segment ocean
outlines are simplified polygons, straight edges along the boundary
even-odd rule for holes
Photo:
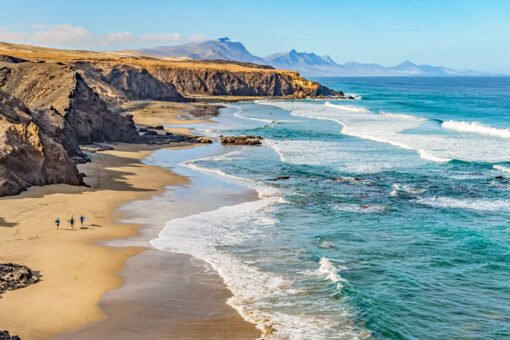
[[[206,261],[221,275],[233,295],[228,301],[244,318],[255,323],[267,333],[268,339],[510,339],[510,78],[452,78],[322,78],[317,80],[326,86],[354,95],[358,100],[280,100],[226,104],[213,124],[195,125],[197,133],[211,136],[226,135],[259,135],[265,138],[261,147],[223,147],[218,144],[203,147],[204,157],[179,161],[174,171],[188,175],[198,173],[224,183],[257,190],[260,200],[226,206],[194,215],[170,220],[151,244],[157,249],[189,254]],[[172,150],[160,150],[152,156],[151,162],[164,164],[173,158]]]

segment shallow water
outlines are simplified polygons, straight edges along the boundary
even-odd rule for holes
[[[199,214],[170,220],[152,245],[159,249],[186,253],[210,262],[235,295],[228,302],[247,319],[254,322],[277,338],[306,339],[347,339],[360,338],[401,339],[451,339],[510,338],[510,181],[505,178],[510,170],[510,78],[331,78],[319,80],[325,85],[361,96],[358,101],[262,101],[234,104],[222,110],[217,123],[194,127],[200,132],[208,135],[255,134],[265,138],[263,147],[223,147],[223,151],[200,156],[192,161],[184,160],[176,171],[199,172],[229,183],[253,188],[259,192],[260,200],[224,207]],[[172,151],[160,151],[150,160],[159,164],[175,160]],[[289,176],[289,180],[273,180],[278,176]]]

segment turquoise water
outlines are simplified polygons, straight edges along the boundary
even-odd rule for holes
[[[152,245],[161,249],[188,253],[208,261],[218,271],[234,294],[229,303],[245,317],[271,333],[267,338],[314,339],[510,339],[510,179],[510,93],[510,78],[324,78],[319,81],[332,88],[361,96],[359,101],[263,101],[233,104],[222,110],[216,124],[196,127],[204,134],[257,134],[265,138],[263,147],[225,147],[220,154],[182,163],[184,167],[258,190],[262,199],[170,221]],[[289,176],[288,180],[273,180],[278,176]]]

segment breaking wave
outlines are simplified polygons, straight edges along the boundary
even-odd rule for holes
[[[461,132],[465,132],[478,134],[498,137],[503,138],[510,138],[510,129],[504,129],[496,128],[476,122],[472,122],[458,121],[448,120],[450,121],[445,121],[440,125],[445,129],[452,130]]]

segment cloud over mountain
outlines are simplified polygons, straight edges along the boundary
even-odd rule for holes
[[[29,30],[24,31],[16,30],[11,30],[5,27],[0,27],[0,41],[57,47],[92,49],[96,49],[132,47],[137,48],[149,45],[180,42],[196,42],[205,40],[205,36],[201,35],[196,35],[184,36],[178,33],[159,33],[138,35],[128,31],[110,33],[101,35],[94,34],[82,26],[64,25],[49,26],[38,24],[31,24]]]

